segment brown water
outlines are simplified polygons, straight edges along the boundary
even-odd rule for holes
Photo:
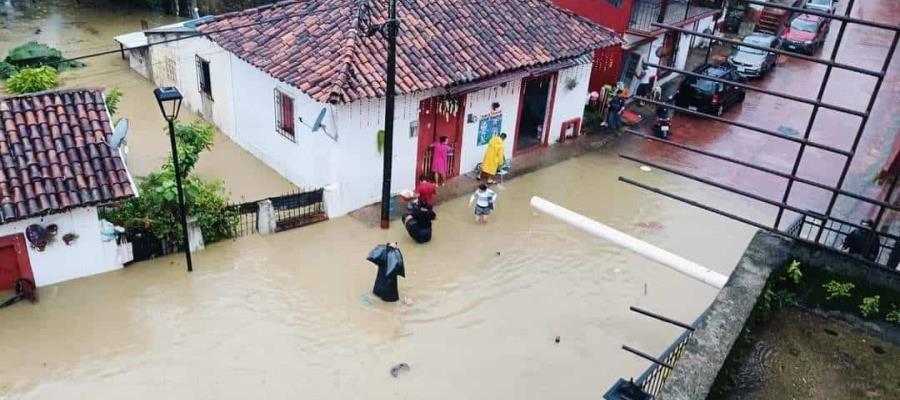
[[[0,3],[0,54],[3,58],[11,48],[32,40],[42,42],[62,50],[65,57],[74,57],[118,48],[118,43],[112,39],[116,35],[141,30],[140,20],[146,20],[151,27],[176,22],[174,17],[117,6],[113,9],[106,8],[74,7],[74,1],[40,1],[32,5],[30,1]],[[124,94],[117,117],[129,118],[130,125],[128,140],[129,149],[128,166],[134,176],[143,176],[158,169],[170,152],[168,139],[163,132],[164,123],[152,94],[153,84],[129,68],[118,53],[84,60],[89,65],[82,69],[67,71],[61,74],[62,87],[89,87],[120,88]],[[196,171],[201,176],[223,180],[233,200],[252,200],[285,193],[294,186],[225,136],[217,132],[213,150],[202,155]],[[178,119],[188,121],[200,117],[183,108]]]
[[[531,195],[540,195],[720,271],[729,272],[753,233],[747,227],[615,182],[618,175],[626,175],[691,196],[715,197],[706,190],[655,172],[642,172],[610,154],[593,153],[507,182],[500,195],[494,219],[486,226],[476,225],[463,197],[440,205],[432,244],[414,245],[398,223],[386,232],[347,217],[270,236],[255,236],[214,245],[194,255],[195,273],[185,273],[181,256],[166,257],[110,273],[41,289],[41,303],[17,305],[0,313],[0,396],[21,399],[126,398],[493,399],[597,399],[617,377],[638,375],[648,363],[619,349],[625,343],[656,355],[681,332],[671,326],[628,312],[628,305],[638,305],[690,323],[712,300],[715,290],[535,213],[526,205]],[[397,240],[404,252],[408,275],[401,283],[401,296],[413,298],[413,306],[369,302],[375,268],[363,258],[375,243]],[[409,363],[411,371],[393,379],[388,370],[398,362]],[[737,211],[755,213],[731,198],[715,199]]]
[[[730,271],[753,232],[750,228],[616,182],[618,175],[626,175],[754,217],[761,213],[750,205],[666,175],[643,172],[610,154],[589,154],[505,183],[491,224],[476,226],[463,198],[440,205],[432,244],[414,246],[400,226],[382,232],[349,217],[265,237],[254,236],[210,246],[194,256],[195,273],[186,274],[181,256],[166,257],[110,273],[43,288],[37,305],[20,304],[0,312],[0,399],[92,399],[96,398],[185,399],[303,398],[312,399],[597,399],[616,378],[639,374],[648,363],[619,349],[624,343],[657,355],[681,332],[671,326],[628,312],[629,305],[638,305],[690,323],[714,298],[714,290],[530,211],[528,200],[535,193],[723,272]],[[34,38],[75,54],[115,47],[111,36],[138,29],[140,18],[162,25],[170,19],[136,11],[75,10],[49,1],[20,11],[5,2],[0,8],[7,14],[0,29],[0,52]],[[132,120],[130,166],[137,176],[154,170],[169,152],[148,82],[128,68],[117,55],[89,60],[88,68],[63,74],[65,86],[119,86],[125,93],[120,113]],[[214,151],[203,156],[198,172],[226,180],[234,198],[256,198],[286,190],[288,183],[219,134]],[[375,268],[363,259],[374,243],[398,240],[406,256],[408,277],[401,281],[401,295],[413,299],[413,306],[380,303],[369,295]],[[391,378],[389,368],[399,362],[409,363],[411,371]]]

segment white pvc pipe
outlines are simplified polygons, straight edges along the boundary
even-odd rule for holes
[[[590,234],[601,238],[632,251],[644,257],[657,262],[674,270],[713,287],[720,289],[724,286],[728,278],[724,275],[677,255],[619,231],[534,195],[529,203],[532,207],[559,220],[582,230]]]

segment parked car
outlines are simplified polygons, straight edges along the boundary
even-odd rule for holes
[[[693,76],[687,76],[681,84],[676,94],[675,104],[680,107],[721,116],[727,108],[744,100],[746,94],[744,88],[733,85]],[[728,64],[718,65],[705,64],[697,68],[692,72],[701,75],[736,82],[746,82],[746,78],[737,72],[734,66]]]
[[[811,55],[820,47],[824,44],[827,34],[829,26],[828,20],[818,16],[807,14],[801,14],[792,20],[789,25],[783,32],[781,36],[781,47],[787,50],[805,53]]]
[[[729,64],[733,65],[740,74],[746,77],[753,78],[761,77],[776,66],[777,55],[773,52],[742,46],[738,46],[728,59]],[[748,44],[768,48],[777,48],[779,39],[773,35],[762,33],[751,33],[744,38],[742,42]]]
[[[806,0],[803,7],[804,8],[817,11],[829,13],[834,13],[836,10],[836,6],[837,0]]]

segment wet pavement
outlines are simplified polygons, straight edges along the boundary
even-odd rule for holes
[[[715,290],[533,212],[527,204],[531,195],[540,195],[724,273],[729,273],[754,232],[747,227],[616,182],[622,174],[695,196],[707,192],[706,188],[654,172],[645,172],[615,156],[616,149],[589,153],[509,181],[500,188],[496,212],[487,226],[477,225],[464,197],[438,205],[433,242],[415,246],[398,223],[386,232],[349,217],[268,236],[253,236],[209,246],[194,256],[195,273],[186,274],[180,254],[140,263],[126,269],[40,289],[41,300],[37,305],[22,304],[0,311],[0,396],[25,399],[121,397],[136,398],[285,398],[348,399],[449,399],[472,398],[511,399],[595,399],[618,377],[639,374],[648,363],[618,348],[624,343],[657,355],[680,333],[677,328],[627,311],[632,304],[690,323],[713,299]],[[407,262],[407,278],[400,281],[401,297],[412,298],[414,305],[382,304],[370,294],[375,268],[363,259],[373,244],[398,240]],[[744,213],[757,213],[735,197],[714,195],[718,202],[734,205]],[[403,361],[411,367],[394,379],[388,370]]]
[[[53,1],[0,3],[0,53],[4,58],[9,49],[29,41],[39,41],[61,50],[67,58],[119,48],[113,39],[116,35],[141,30],[140,20],[146,20],[152,27],[176,22],[176,18],[142,10],[135,10],[120,6],[104,8],[83,7],[77,9],[72,1]],[[66,71],[60,74],[62,87],[89,87],[120,88],[124,93],[117,116],[127,118],[130,124],[128,139],[128,165],[132,175],[141,176],[157,170],[170,153],[169,142],[163,130],[165,122],[160,114],[152,93],[153,84],[129,68],[119,53],[82,60],[89,65],[85,68]],[[293,185],[222,134],[217,132],[213,150],[202,154],[195,173],[205,177],[223,180],[233,201],[246,200],[250,201],[286,193],[294,189]],[[178,116],[181,121],[196,120],[199,116],[183,108]]]
[[[671,140],[787,173],[791,171],[800,144],[721,123],[680,114],[673,119]],[[843,189],[877,198],[883,189],[874,181],[889,152],[891,143],[900,129],[900,118],[897,113],[900,102],[900,52],[894,57],[849,170]],[[641,154],[713,180],[781,202],[787,181],[764,173],[650,141],[641,144]],[[755,92],[748,91],[745,101],[726,112],[723,117],[802,138],[813,106]],[[764,78],[749,83],[763,88],[812,99],[816,97],[825,66],[781,55],[777,68]],[[836,61],[859,67],[880,71],[892,37],[892,32],[850,24],[847,29]],[[840,69],[834,69],[823,98],[824,102],[865,112],[869,96],[875,86],[875,78]],[[810,135],[812,141],[849,151],[862,118],[821,108]],[[836,185],[845,160],[844,156],[808,147],[798,169],[798,176],[829,185]],[[892,0],[856,1],[852,16],[887,23],[900,22],[900,2]],[[795,183],[788,205],[823,212],[827,206],[830,194],[826,191],[801,183]],[[856,220],[873,213],[872,208],[846,197],[840,197],[835,206],[835,216]],[[830,58],[839,28],[838,22],[833,22],[825,46],[816,55],[821,58]],[[762,222],[770,225],[775,219],[776,208],[762,203],[755,203],[768,214]],[[782,228],[796,216],[788,212]],[[837,9],[842,13],[848,2],[840,2]]]

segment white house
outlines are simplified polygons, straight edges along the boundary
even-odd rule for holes
[[[384,127],[385,43],[377,28],[386,18],[385,2],[331,0],[314,2],[290,1],[187,23],[182,28],[196,27],[196,32],[168,29],[145,31],[149,46],[149,73],[156,84],[177,86],[185,97],[185,103],[258,158],[300,187],[325,187],[327,212],[334,217],[380,200],[382,166],[378,132]],[[465,173],[475,168],[491,135],[507,132],[507,157],[543,149],[578,133],[591,69],[592,51],[620,43],[611,31],[542,0],[439,2],[427,0],[399,1],[400,22],[392,188],[395,193],[414,186],[416,176],[430,166],[430,144],[446,135],[454,148],[451,176]]]
[[[107,144],[113,132],[102,91],[98,89],[70,89],[0,99],[0,122],[3,128],[0,132],[0,291],[12,289],[19,278],[29,279],[41,286],[121,268],[115,241],[103,241],[97,206],[126,199],[135,195],[135,187],[118,150]],[[50,241],[36,240],[25,232],[56,231]]]

